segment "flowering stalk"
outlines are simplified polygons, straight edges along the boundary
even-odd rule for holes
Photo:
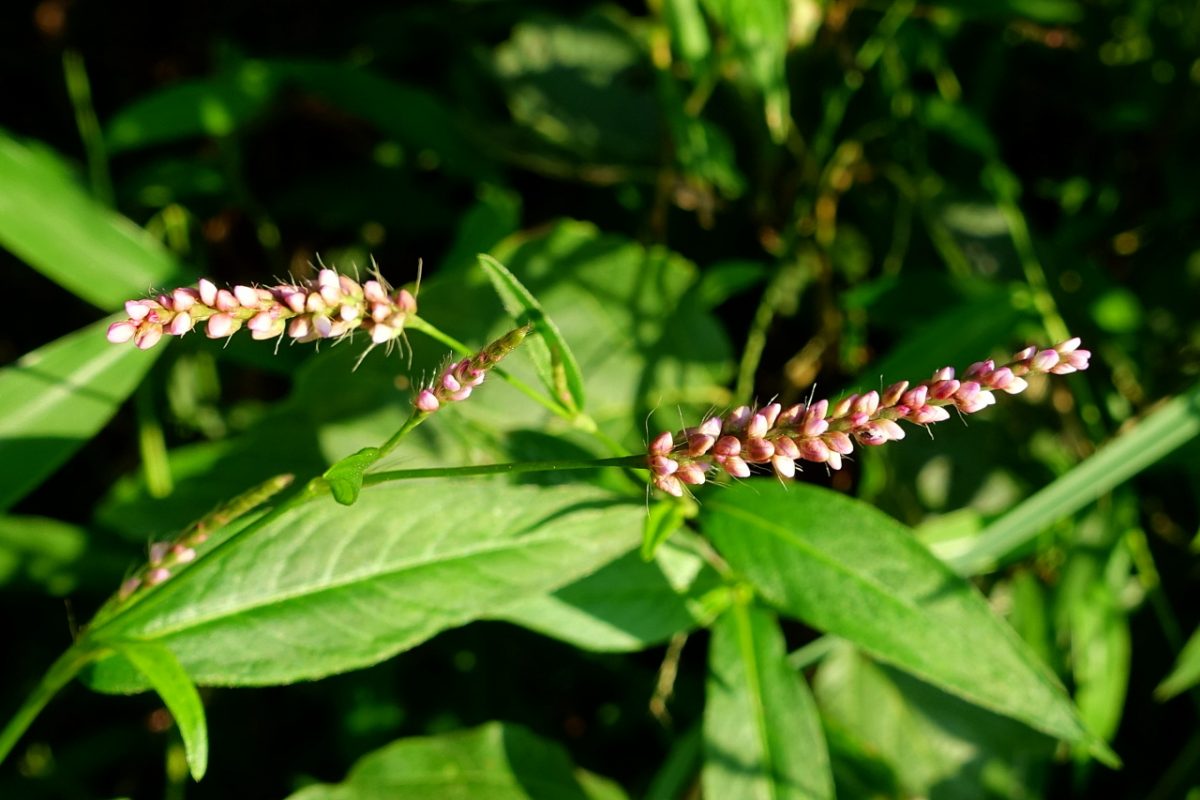
[[[381,278],[360,282],[330,269],[321,269],[315,279],[272,286],[237,285],[225,290],[204,278],[194,287],[179,288],[150,299],[128,301],[125,306],[128,319],[111,324],[106,337],[113,343],[133,342],[140,349],[150,349],[165,335],[182,336],[201,324],[208,338],[225,338],[245,327],[257,341],[286,336],[301,342],[342,337],[360,328],[368,333],[375,344],[389,343],[401,335],[407,318],[416,314],[416,299],[405,289],[392,291]]]
[[[1090,351],[1079,349],[1080,338],[1072,338],[1050,349],[1030,347],[1015,354],[1010,362],[999,367],[991,360],[973,363],[958,380],[950,366],[936,371],[931,378],[912,387],[906,380],[889,386],[882,392],[849,395],[831,406],[827,399],[783,408],[778,402],[755,408],[741,406],[723,417],[710,417],[697,426],[674,435],[664,431],[649,444],[646,460],[655,486],[671,495],[682,496],[685,485],[703,485],[710,471],[718,469],[735,478],[749,477],[751,464],[770,464],[778,476],[792,478],[799,460],[822,463],[835,470],[842,467],[842,457],[852,453],[854,441],[871,447],[906,437],[900,420],[924,426],[950,418],[946,406],[954,405],[963,415],[980,411],[995,402],[994,391],[1016,394],[1027,388],[1026,376],[1040,374],[1067,374],[1087,368]]]
[[[418,393],[414,400],[416,410],[426,413],[433,413],[445,404],[465,400],[483,381],[487,373],[518,346],[532,330],[532,325],[527,325],[509,332],[474,355],[447,365],[432,384]]]

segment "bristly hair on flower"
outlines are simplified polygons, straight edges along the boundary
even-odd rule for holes
[[[1040,374],[1067,374],[1087,368],[1091,352],[1079,348],[1081,340],[1075,337],[1051,348],[1029,347],[1015,354],[1008,363],[998,367],[990,360],[974,363],[958,379],[952,367],[939,368],[931,378],[912,387],[906,380],[889,386],[882,393],[874,391],[846,396],[831,406],[827,399],[783,408],[778,402],[756,408],[741,406],[722,417],[715,416],[678,433],[662,432],[648,444],[646,460],[654,486],[674,496],[683,496],[685,485],[703,485],[709,472],[716,468],[737,479],[751,475],[750,464],[770,464],[777,476],[792,478],[800,460],[822,463],[835,470],[842,468],[842,458],[852,453],[854,441],[866,446],[875,446],[906,437],[900,421],[926,426],[950,418],[946,406],[953,405],[962,414],[975,413],[995,403],[994,391],[1016,394],[1027,388],[1026,376]]]
[[[375,267],[372,279],[361,282],[330,268],[321,268],[313,279],[267,286],[236,285],[230,288],[219,288],[209,279],[201,279],[196,286],[181,288],[146,299],[128,301],[125,305],[127,319],[111,324],[106,337],[113,343],[133,342],[139,349],[150,349],[165,336],[181,336],[202,325],[206,336],[213,339],[228,338],[244,326],[255,340],[289,337],[298,342],[341,339],[359,329],[371,335],[371,346],[394,343],[402,336],[407,319],[417,313],[416,298],[406,289],[392,290]]]

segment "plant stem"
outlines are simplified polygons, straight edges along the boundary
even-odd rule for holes
[[[105,144],[91,98],[90,84],[82,56],[75,49],[66,49],[63,54],[63,69],[67,92],[74,110],[77,128],[84,147],[92,191],[96,198],[106,205],[113,206],[114,196],[109,171]]]
[[[58,658],[23,704],[0,732],[0,764],[4,761],[24,733],[53,696],[59,691],[90,661],[103,654],[103,650],[84,645],[81,640],[67,650]]]
[[[535,461],[453,467],[394,470],[371,473],[364,476],[364,485],[374,485],[399,480],[445,477],[462,477],[501,474],[513,474],[529,472],[546,472],[616,467],[631,468],[645,465],[645,455],[640,454],[612,458],[568,461]]]
[[[403,424],[387,441],[380,449],[379,455],[376,460],[382,458],[393,450],[405,436],[425,420],[432,413],[415,409],[410,416]]]

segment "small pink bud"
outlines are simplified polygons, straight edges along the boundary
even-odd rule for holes
[[[225,312],[235,310],[241,306],[233,293],[226,289],[220,289],[217,293],[216,300],[213,306],[219,311]]]
[[[744,453],[746,460],[753,463],[764,463],[772,458],[775,452],[774,446],[771,442],[761,438],[751,438],[747,440]]]
[[[1055,348],[1060,355],[1066,355],[1076,351],[1083,341],[1078,337],[1073,337],[1059,344]]]
[[[1014,377],[1003,390],[1010,395],[1018,394],[1026,389],[1028,385],[1027,381],[1020,377]]]
[[[207,279],[201,279],[198,284],[198,292],[202,303],[207,306],[214,307],[217,299],[218,290],[215,284]]]
[[[382,344],[391,340],[395,337],[395,330],[386,324],[376,323],[371,330],[371,335],[372,341],[376,344]]]
[[[308,318],[303,316],[293,318],[288,324],[288,335],[295,339],[305,339],[311,332],[311,326]]]
[[[306,309],[308,295],[306,291],[297,287],[289,287],[283,294],[282,301],[293,313],[303,313]]]
[[[733,477],[740,478],[746,478],[750,476],[751,472],[747,463],[740,456],[730,456],[720,461],[721,466],[727,474]]]
[[[954,368],[950,367],[943,367],[933,373],[931,380],[935,382],[953,380],[956,374]]]
[[[189,547],[177,545],[172,548],[172,554],[174,555],[176,563],[184,564],[195,560],[197,554],[195,550]]]
[[[447,371],[440,377],[440,386],[448,392],[457,392],[462,390],[463,386],[451,371]]]
[[[340,288],[336,283],[331,286],[324,286],[320,287],[319,292],[321,299],[325,302],[326,306],[331,308],[340,304],[343,298]]]
[[[887,435],[877,423],[873,422],[854,431],[854,436],[862,445],[876,446],[885,444],[888,440]]]
[[[340,291],[346,296],[356,298],[361,298],[363,294],[362,287],[353,279],[346,275],[342,274],[338,276],[338,283]]]
[[[971,401],[979,395],[981,391],[981,385],[975,381],[966,381],[961,383],[959,388],[955,395],[955,401],[965,403]]]
[[[649,467],[654,474],[660,476],[671,475],[678,471],[679,466],[678,462],[673,459],[660,455],[651,455],[648,460]]]
[[[858,394],[852,394],[841,399],[835,403],[830,411],[829,416],[834,419],[841,418],[850,412],[858,398]]]
[[[124,304],[127,315],[133,320],[138,321],[145,319],[151,310],[151,306],[147,305],[145,301],[128,301]]]
[[[172,307],[178,312],[187,311],[194,306],[199,297],[199,293],[194,288],[177,288],[172,293]]]
[[[806,436],[818,436],[823,434],[829,429],[829,423],[826,419],[817,417],[806,418],[801,429],[802,434]]]
[[[829,458],[830,450],[823,440],[818,438],[807,438],[799,440],[799,446],[800,458],[813,462],[820,463],[824,462]]]
[[[856,411],[848,414],[845,418],[850,427],[855,428],[865,425],[870,421],[870,415],[860,411]]]
[[[1088,368],[1091,354],[1090,350],[1078,349],[1065,355],[1064,359],[1077,370],[1085,370]]]
[[[779,415],[775,423],[777,426],[784,427],[794,425],[801,417],[804,411],[804,407],[799,404],[794,404],[783,410]]]
[[[1031,359],[1037,354],[1037,348],[1034,346],[1030,346],[1014,354],[1013,358],[1011,360],[1015,362],[1023,362]]]
[[[854,411],[865,414],[869,416],[874,415],[880,404],[880,396],[877,391],[872,390],[858,397],[853,406]]]
[[[778,436],[772,440],[776,454],[789,458],[795,459],[800,457],[800,451],[795,442],[790,438],[786,436]]]
[[[930,397],[936,400],[946,400],[950,398],[957,392],[960,387],[959,381],[952,379],[939,380],[931,385],[929,392]]]
[[[317,278],[317,286],[322,289],[327,288],[338,288],[339,284],[339,276],[334,270],[326,268],[319,270]]]
[[[686,484],[693,485],[702,485],[706,481],[705,469],[699,464],[695,462],[689,462],[681,465],[675,475],[678,480]]]
[[[1015,377],[1011,369],[1007,367],[1002,367],[990,373],[986,377],[985,383],[988,388],[998,390],[1005,390],[1011,384]]]
[[[312,330],[321,338],[330,338],[333,334],[333,322],[326,316],[316,315],[311,318]]]
[[[170,334],[176,336],[181,336],[193,329],[194,322],[191,316],[188,312],[178,312],[171,321],[167,329]]]
[[[843,455],[850,455],[853,451],[853,444],[849,435],[842,431],[832,431],[822,437],[823,441],[831,451],[839,453]]]
[[[722,420],[718,417],[709,417],[703,421],[699,428],[699,432],[712,437],[718,437],[722,432]]]
[[[249,308],[256,308],[259,303],[259,296],[257,290],[252,287],[243,285],[236,285],[233,290],[233,294],[239,304],[244,307]]]
[[[120,344],[130,341],[134,336],[137,331],[137,325],[130,321],[121,321],[111,324],[108,329],[106,335],[108,341],[115,344]]]
[[[906,434],[902,426],[890,419],[880,419],[875,423],[884,433],[887,437],[889,441],[896,441],[904,439]]]
[[[232,334],[239,328],[241,323],[233,318],[229,313],[217,313],[210,317],[207,322],[206,329],[206,335],[212,339],[223,338]]]
[[[401,289],[396,293],[395,300],[395,304],[403,314],[415,314],[417,309],[415,297],[406,289]]]
[[[777,455],[771,459],[771,463],[774,470],[780,477],[787,478],[793,478],[796,471],[796,465],[794,460],[785,456]]]
[[[349,323],[358,320],[362,314],[362,309],[356,305],[350,304],[343,304],[339,309],[339,315],[342,320]]]
[[[313,292],[308,294],[305,299],[303,310],[312,314],[318,314],[323,313],[326,309],[326,303],[319,293]]]
[[[741,442],[737,437],[730,435],[724,435],[719,438],[714,445],[713,452],[715,456],[722,457],[730,457],[737,456],[741,451]]]
[[[151,348],[160,341],[163,334],[163,328],[161,324],[151,324],[149,325],[143,325],[138,331],[134,339],[134,343],[136,347],[143,350],[147,350]]]
[[[901,381],[888,386],[880,400],[881,407],[891,407],[897,404],[909,386],[909,381]]]
[[[838,452],[830,451],[825,462],[829,468],[836,471],[841,469],[842,465],[842,457]]]
[[[687,454],[692,457],[704,456],[712,447],[716,440],[713,436],[698,432],[692,432],[688,437]]]
[[[669,432],[662,432],[652,440],[648,448],[648,452],[653,454],[664,455],[669,454],[672,450],[674,446],[673,435]]]
[[[770,428],[770,425],[765,415],[760,413],[756,413],[751,416],[746,428],[746,434],[749,438],[756,439],[760,439],[765,436]]]
[[[966,414],[975,413],[995,403],[995,397],[993,393],[989,392],[983,392],[978,395],[969,401],[956,401],[957,406],[961,412]]]
[[[762,407],[758,412],[766,419],[768,429],[775,426],[782,409],[781,404],[772,402]]]
[[[751,414],[751,409],[747,406],[741,406],[732,410],[726,415],[723,429],[727,432],[740,432],[750,420]]]
[[[970,365],[964,374],[964,378],[983,380],[983,376],[985,376],[992,372],[995,368],[994,362],[990,360],[976,362]]]
[[[682,497],[684,492],[680,480],[674,475],[661,475],[655,477],[653,481],[655,486],[661,490],[675,497]]]
[[[905,393],[901,400],[903,404],[913,408],[920,408],[925,405],[928,397],[928,385],[921,384]]]
[[[1052,349],[1047,349],[1039,352],[1035,355],[1030,364],[1030,369],[1039,372],[1047,372],[1059,363],[1060,358],[1058,352]]]
[[[930,406],[928,405],[916,410],[910,418],[912,422],[924,425],[943,421],[950,418],[950,414],[946,409],[940,406]]]
[[[414,403],[415,407],[419,410],[426,413],[432,413],[438,410],[440,403],[435,394],[430,389],[424,389],[419,392]]]
[[[169,552],[171,545],[169,542],[155,542],[150,545],[149,550],[148,560],[151,565],[156,565],[161,563]]]
[[[129,597],[141,586],[142,582],[140,578],[136,577],[130,577],[122,583],[118,592],[119,599],[123,600]]]
[[[248,330],[258,332],[270,330],[276,320],[269,311],[261,311],[248,320],[246,324]]]
[[[384,303],[388,302],[388,297],[386,292],[378,281],[374,280],[368,280],[362,285],[364,299],[371,303]]]

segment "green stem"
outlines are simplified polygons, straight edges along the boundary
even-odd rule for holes
[[[444,477],[463,477],[502,474],[514,474],[530,472],[546,472],[617,467],[632,468],[645,466],[646,455],[640,454],[612,458],[569,461],[535,461],[439,468],[428,468],[385,471],[367,474],[364,478],[364,485],[374,485],[392,481]]]
[[[113,206],[114,196],[108,166],[106,149],[100,126],[92,103],[90,84],[82,57],[77,50],[69,49],[63,52],[63,68],[66,87],[75,115],[77,127],[84,149],[92,190],[97,199],[109,206]]]
[[[154,398],[151,382],[144,382],[138,389],[135,395],[135,404],[138,432],[138,442],[142,463],[143,474],[148,492],[152,497],[161,499],[170,495],[173,490],[173,482],[162,428],[154,407]]]
[[[15,746],[21,737],[54,695],[70,682],[83,666],[103,653],[103,649],[90,648],[81,641],[71,647],[58,658],[23,704],[0,732],[0,763],[2,763]]]
[[[403,424],[387,441],[381,448],[378,456],[375,460],[382,458],[393,450],[405,436],[430,416],[430,412],[415,410]]]

